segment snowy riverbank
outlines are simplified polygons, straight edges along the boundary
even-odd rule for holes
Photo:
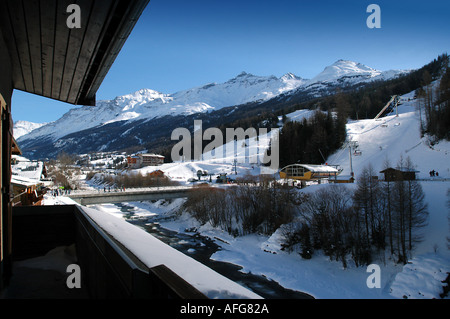
[[[160,226],[178,232],[195,229],[199,233],[212,239],[222,248],[212,255],[211,259],[232,263],[243,267],[240,271],[260,275],[278,282],[283,287],[308,293],[316,298],[325,299],[329,298],[350,299],[371,299],[412,298],[440,298],[439,294],[442,293],[442,283],[450,269],[450,253],[446,247],[447,221],[447,213],[445,207],[445,190],[450,186],[449,182],[436,183],[422,182],[430,207],[430,219],[425,231],[425,240],[417,246],[413,257],[407,265],[396,264],[390,259],[374,261],[381,268],[381,288],[368,288],[366,282],[369,274],[366,267],[356,267],[350,263],[347,269],[343,269],[340,262],[330,261],[327,256],[316,254],[309,260],[302,259],[298,254],[288,254],[280,249],[280,232],[276,232],[271,236],[251,235],[235,238],[220,230],[213,228],[209,224],[201,225],[185,213],[177,218],[160,219]],[[133,202],[126,205],[134,207],[131,218],[145,218],[157,215],[168,217],[184,201],[180,199],[170,203],[159,201],[154,203],[146,202]],[[104,204],[91,207],[120,219],[124,219],[124,214],[117,205]]]

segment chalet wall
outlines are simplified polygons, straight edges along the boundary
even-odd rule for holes
[[[10,240],[11,211],[9,203],[10,177],[10,160],[11,156],[10,141],[12,129],[11,108],[11,99],[13,90],[12,81],[12,73],[11,60],[1,30],[0,31],[0,93],[2,97],[1,106],[0,137],[1,144],[0,153],[0,191],[1,189],[0,198],[0,293],[4,286],[5,282],[9,278],[11,265],[10,258],[11,245]]]
[[[1,71],[0,76],[0,91],[7,105],[11,106],[11,99],[13,90],[12,79],[12,64],[7,47],[6,46],[1,29],[0,31],[0,67]]]

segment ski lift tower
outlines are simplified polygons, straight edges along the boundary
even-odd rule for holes
[[[352,178],[354,178],[354,174],[352,164],[352,148],[353,147],[349,146],[349,156],[350,170],[350,174]]]
[[[397,108],[396,109],[396,116],[398,116],[398,110],[397,110],[400,99],[399,98],[397,95],[393,95],[390,100],[382,109],[376,116],[374,119],[375,120],[377,120],[386,110],[393,102],[393,107]]]

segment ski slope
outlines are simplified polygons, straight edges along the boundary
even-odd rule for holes
[[[200,160],[181,161],[170,163],[166,163],[156,167],[144,167],[135,171],[139,172],[144,175],[156,170],[160,170],[164,172],[167,177],[180,182],[189,182],[190,179],[197,178],[197,171],[202,170],[212,175],[213,181],[215,181],[215,176],[222,173],[226,173],[233,178],[242,177],[246,175],[276,174],[277,171],[264,166],[260,165],[264,158],[264,152],[268,149],[271,138],[278,136],[278,130],[274,129],[273,131],[262,134],[258,138],[254,137],[238,141],[231,141],[203,154]],[[311,112],[304,112],[304,116],[308,116]],[[297,113],[297,118],[301,118]],[[206,177],[201,178],[206,180]]]
[[[356,179],[360,175],[361,171],[370,163],[376,172],[383,170],[385,160],[389,161],[391,167],[396,167],[401,157],[405,159],[409,156],[416,168],[418,179],[430,179],[429,171],[434,170],[439,172],[439,177],[434,177],[435,180],[450,178],[450,142],[442,141],[431,147],[428,141],[428,137],[420,137],[420,128],[419,115],[416,110],[418,101],[413,99],[414,93],[412,92],[401,97],[402,104],[398,106],[398,117],[395,113],[375,120],[371,119],[354,121],[350,121],[347,125],[347,141],[343,148],[327,159],[328,164],[339,165],[343,168],[342,175],[350,175],[350,165],[349,146],[358,145],[356,149],[362,155],[352,156],[351,162]],[[354,146],[351,153],[354,154]]]

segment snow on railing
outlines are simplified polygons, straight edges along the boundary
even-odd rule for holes
[[[192,188],[192,186],[155,186],[153,187],[127,188],[108,188],[108,187],[93,189],[72,190],[68,190],[64,193],[67,195],[88,195],[94,194],[117,193],[135,193],[154,192],[158,192],[182,190],[187,190]]]

